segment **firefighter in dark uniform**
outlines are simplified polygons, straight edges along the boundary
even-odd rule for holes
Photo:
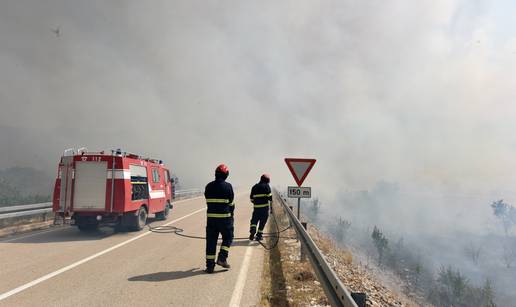
[[[226,165],[222,164],[216,168],[215,175],[215,180],[206,185],[204,196],[205,195],[207,206],[206,245],[206,273],[213,273],[215,265],[215,263],[225,268],[231,268],[227,261],[228,254],[233,238],[234,193],[231,184],[225,181],[229,174],[229,170]],[[216,262],[216,251],[219,234],[222,234],[222,244]]]
[[[250,233],[249,240],[255,239],[258,241],[262,241],[263,228],[264,230],[269,214],[269,207],[272,202],[272,196],[271,189],[269,185],[270,181],[269,175],[263,174],[260,179],[260,182],[256,184],[252,187],[250,197],[253,204],[254,208],[251,221],[250,229]]]

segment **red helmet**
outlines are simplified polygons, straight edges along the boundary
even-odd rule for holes
[[[260,180],[260,181],[268,183],[270,182],[270,178],[269,174],[262,174]]]
[[[226,175],[230,174],[229,173],[229,169],[225,164],[221,164],[216,168],[215,172],[218,173],[220,173]]]

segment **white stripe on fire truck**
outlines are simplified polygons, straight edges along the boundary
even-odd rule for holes
[[[115,179],[131,179],[131,175],[130,170],[122,169],[115,169],[114,171]],[[113,171],[112,169],[108,169],[107,172],[107,179],[111,179],[112,177]]]
[[[165,198],[165,191],[163,190],[158,190],[154,191],[154,190],[149,192],[149,195],[151,199],[158,198]]]

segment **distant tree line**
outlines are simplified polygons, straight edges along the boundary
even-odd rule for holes
[[[38,203],[45,202],[49,202],[51,199],[50,195],[24,195],[4,181],[0,181],[0,206],[6,206],[17,205]]]

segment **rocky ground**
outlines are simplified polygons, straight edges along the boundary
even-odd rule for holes
[[[416,306],[420,305],[404,295],[399,289],[392,289],[397,287],[390,285],[388,287],[378,275],[379,272],[373,270],[353,261],[353,255],[348,251],[336,246],[333,241],[323,234],[315,226],[310,226],[308,232],[325,255],[328,262],[333,269],[350,292],[359,292],[367,294],[367,302],[368,306]]]

